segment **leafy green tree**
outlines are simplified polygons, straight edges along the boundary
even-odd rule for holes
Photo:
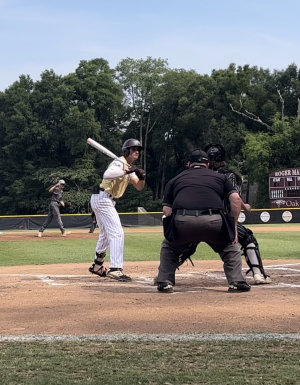
[[[251,184],[258,183],[259,187],[258,207],[262,207],[268,203],[267,174],[279,168],[299,167],[300,71],[294,63],[283,70],[271,72],[267,69],[231,64],[226,69],[214,70],[210,76],[180,69],[170,69],[166,60],[148,57],[144,60],[123,59],[114,70],[110,68],[107,61],[101,58],[81,62],[74,72],[66,76],[57,75],[53,70],[45,70],[37,83],[24,74],[4,92],[0,92],[0,209],[3,214],[30,214],[44,212],[49,201],[48,188],[62,177],[67,182],[66,197],[73,203],[70,212],[84,212],[89,210],[89,199],[92,186],[100,182],[104,171],[111,160],[86,144],[88,136],[100,142],[116,154],[121,155],[122,142],[130,137],[139,137],[145,149],[140,166],[147,169],[147,188],[139,193],[130,188],[118,204],[118,210],[135,211],[138,206],[161,209],[160,204],[166,182],[184,169],[186,153],[196,147],[204,147],[207,143],[219,142],[225,147],[229,166],[247,175]]]
[[[291,118],[282,120],[277,114],[275,117],[273,123],[268,132],[264,133],[247,133],[245,144],[243,147],[243,151],[246,161],[246,171],[251,184],[257,182],[259,187],[257,200],[256,204],[258,208],[269,207],[268,180],[268,174],[279,169],[288,168],[299,167],[300,149],[300,124],[299,119]]]
[[[298,105],[298,101],[300,96],[300,70],[295,63],[292,63],[284,70],[274,72],[274,83],[275,87],[280,93],[284,102],[282,106],[282,99],[281,101],[278,99],[279,108],[284,108],[284,115],[289,117],[293,117],[297,116]]]
[[[11,213],[18,214],[24,209],[27,213],[31,210],[26,211],[28,204],[32,203],[35,188],[32,184],[31,176],[35,169],[35,141],[40,131],[37,120],[31,108],[30,99],[34,84],[30,77],[20,76],[19,80],[11,85],[1,96],[1,114],[0,118],[1,136],[1,144],[0,167],[1,181],[0,190],[1,194],[0,199],[0,209],[3,214]]]
[[[116,78],[124,90],[126,97],[125,103],[127,104],[129,113],[129,122],[128,133],[139,130],[139,139],[144,148],[144,154],[141,160],[143,169],[147,169],[146,161],[148,145],[148,135],[155,126],[157,121],[157,116],[153,116],[154,102],[155,96],[158,91],[158,87],[162,84],[163,76],[168,70],[168,64],[167,60],[161,59],[154,59],[148,56],[146,60],[142,59],[136,60],[129,58],[124,59],[116,66]]]
[[[93,184],[99,183],[100,175],[104,170],[107,160],[93,149],[87,147],[86,141],[89,136],[99,140],[104,138],[116,147],[119,143],[122,135],[116,125],[116,119],[122,108],[123,91],[114,80],[114,72],[103,59],[96,59],[90,62],[81,62],[76,72],[65,77],[58,76],[52,70],[43,72],[40,80],[34,83],[29,77],[21,76],[19,81],[14,83],[1,97],[1,131],[3,135],[1,145],[0,167],[3,175],[0,191],[4,191],[0,198],[1,212],[12,213],[25,213],[43,212],[48,203],[49,195],[47,191],[51,184],[64,177],[68,185],[68,195],[74,203],[71,210],[81,212],[86,209]]]

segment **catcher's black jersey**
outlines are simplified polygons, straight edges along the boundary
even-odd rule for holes
[[[225,174],[226,176],[231,182],[234,188],[235,188],[241,198],[242,192],[242,181],[241,177],[237,174],[227,169],[221,168],[216,171],[221,174]]]
[[[238,184],[236,174],[235,174],[231,172],[225,175],[229,178],[237,192],[238,192],[238,193],[241,198],[242,193],[242,189],[241,185]]]

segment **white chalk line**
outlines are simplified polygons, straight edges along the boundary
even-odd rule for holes
[[[53,286],[59,286],[68,285],[66,284],[62,284],[58,283],[54,280],[49,277],[43,276],[39,276],[38,278],[43,282],[44,282]]]
[[[292,271],[299,272],[300,274],[300,270],[298,269],[284,268],[279,267],[275,267],[271,269],[276,270]]]
[[[20,274],[12,273],[9,273],[5,274],[0,274],[0,276],[12,276],[29,277],[44,277],[44,275],[36,274],[30,274],[18,273]],[[63,275],[51,274],[46,275],[49,277],[58,277],[56,278],[63,277],[68,277],[66,278],[73,277],[79,277],[77,278],[86,277],[91,277],[91,275]]]
[[[59,286],[78,285],[82,285],[87,283],[85,282],[59,283],[55,281],[55,278],[81,278],[92,277],[89,275],[77,275],[55,274],[44,275],[16,273],[10,274],[0,274],[0,276],[33,277],[31,278],[36,278],[52,286]],[[192,271],[185,273],[178,273],[177,276],[180,277],[188,277],[191,275],[200,275],[218,280],[226,280],[226,277],[213,273],[203,272],[205,273]],[[282,264],[266,266],[265,268],[268,269],[280,270],[289,271],[299,272],[300,275],[300,269],[293,269],[285,266],[295,266],[300,265],[300,263],[292,263],[290,264]],[[280,283],[274,285],[252,285],[252,287],[256,287],[277,288],[287,287],[288,288],[296,288],[300,287],[300,285]],[[145,284],[149,285],[154,279],[146,276],[140,276],[131,282],[141,284]],[[90,281],[89,284],[93,285],[97,285],[100,283],[99,281],[95,282]],[[249,270],[247,268],[243,268],[243,271]],[[109,283],[117,283],[115,281]],[[110,282],[107,280],[106,284]]]
[[[210,341],[264,341],[268,340],[281,341],[296,341],[300,340],[300,333],[287,333],[283,334],[279,333],[258,333],[236,334],[228,334],[224,333],[220,334],[206,334],[202,333],[198,334],[193,334],[188,333],[184,334],[115,334],[93,335],[11,335],[0,335],[0,342],[84,342],[88,341],[95,342],[175,342],[190,342],[197,341],[201,342]]]
[[[271,265],[265,267],[267,268],[279,267],[284,266],[291,266],[300,265],[300,263],[293,263],[289,264],[285,264]]]

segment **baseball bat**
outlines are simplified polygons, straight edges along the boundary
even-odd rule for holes
[[[117,157],[116,155],[99,143],[94,140],[90,138],[88,138],[87,141],[87,143],[99,151],[108,156],[112,158],[112,159],[116,159],[125,165],[130,167],[130,165],[128,163],[124,162]]]

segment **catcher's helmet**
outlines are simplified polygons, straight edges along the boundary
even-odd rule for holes
[[[187,160],[192,163],[196,162],[197,163],[209,163],[209,161],[207,153],[199,148],[198,148],[189,153],[187,157]]]
[[[123,143],[122,150],[125,157],[129,155],[129,149],[132,147],[138,147],[140,150],[140,154],[143,149],[143,147],[139,141],[135,139],[128,139]]]
[[[206,151],[208,156],[209,162],[221,162],[225,160],[225,154],[226,154],[225,150],[223,146],[219,144],[210,144],[206,146],[204,150]]]

